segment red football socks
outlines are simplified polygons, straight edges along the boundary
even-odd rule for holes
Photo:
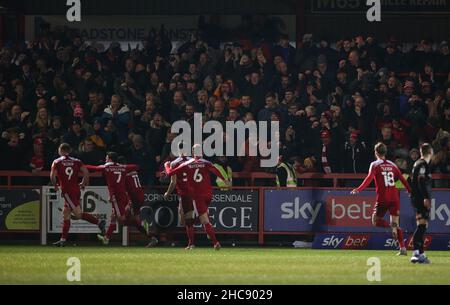
[[[217,243],[217,241],[214,230],[211,224],[212,223],[207,223],[203,225],[205,231],[210,238],[214,245],[215,244]]]
[[[403,236],[403,232],[401,228],[399,227],[397,227],[397,236],[400,249],[401,248],[405,248],[404,238]]]
[[[111,221],[110,225],[109,226],[105,235],[105,237],[109,240],[113,232],[116,228],[116,223],[115,221]]]
[[[82,213],[82,215],[81,219],[82,219],[90,223],[97,225],[99,222],[99,220],[90,214],[88,213]]]
[[[67,240],[67,238],[70,227],[71,222],[70,219],[66,220],[66,219],[63,220],[63,224],[62,231],[61,240]]]
[[[189,246],[194,245],[195,241],[195,238],[194,225],[192,220],[186,220],[186,225],[185,225],[187,237],[188,237],[188,244]]]

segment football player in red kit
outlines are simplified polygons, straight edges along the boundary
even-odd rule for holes
[[[64,247],[70,227],[71,214],[73,213],[75,219],[82,219],[98,226],[103,235],[105,231],[106,220],[99,220],[90,214],[88,213],[82,212],[80,205],[80,197],[81,193],[80,189],[88,184],[89,177],[87,169],[80,160],[69,156],[71,149],[70,145],[66,143],[62,143],[59,147],[58,152],[61,157],[55,160],[54,161],[51,168],[50,177],[52,183],[57,191],[60,186],[61,192],[61,197],[64,198],[63,222],[62,233],[60,240],[53,244],[56,246]],[[83,176],[81,183],[78,183],[80,172]]]
[[[177,167],[173,169],[169,168],[166,163],[165,170],[168,175],[173,175],[186,170],[186,177],[188,184],[189,193],[192,194],[193,204],[198,213],[200,222],[203,226],[206,233],[213,243],[215,249],[219,250],[221,246],[220,245],[216,238],[214,230],[210,222],[208,212],[208,208],[212,200],[212,189],[210,175],[211,172],[223,180],[225,180],[222,175],[212,163],[202,158],[201,147],[199,144],[195,144],[192,149],[192,151],[194,158],[191,159],[182,163]]]
[[[375,147],[375,153],[377,160],[371,163],[368,175],[359,187],[353,190],[350,194],[357,194],[363,190],[375,179],[376,195],[376,202],[372,218],[372,225],[379,227],[391,227],[393,236],[393,238],[398,240],[400,251],[397,255],[407,255],[403,237],[403,232],[399,225],[400,201],[399,192],[395,185],[396,180],[400,179],[400,180],[410,194],[411,192],[411,188],[399,169],[393,162],[386,160],[387,148],[384,143],[378,143]],[[383,219],[388,210],[390,214],[390,223]]]
[[[181,220],[181,223],[185,225],[186,233],[188,240],[187,250],[193,249],[195,245],[194,218],[194,211],[193,200],[189,191],[188,178],[188,173],[189,169],[186,167],[175,174],[171,176],[170,184],[164,196],[165,200],[168,200],[170,195],[175,189],[178,196],[179,202],[179,212]],[[187,157],[182,155],[173,161],[164,163],[166,168],[174,169],[183,163],[193,158]]]
[[[111,236],[116,227],[116,218],[122,225],[135,225],[139,231],[143,230],[141,223],[131,218],[130,207],[130,201],[127,193],[126,184],[126,174],[133,170],[137,170],[137,165],[124,165],[118,163],[118,155],[114,152],[108,152],[105,165],[93,166],[87,165],[86,168],[90,170],[103,172],[102,173],[106,181],[110,196],[110,201],[113,207],[113,212],[111,216],[111,221],[105,235],[98,235],[99,240],[104,244],[108,244]]]
[[[131,211],[129,222],[132,221],[137,224],[141,224],[138,228],[143,235],[149,236],[150,233],[151,213],[146,209],[150,207],[144,206],[145,198],[144,188],[142,187],[137,170],[133,169],[125,174],[125,184],[127,193],[131,203],[130,211]],[[147,246],[148,247],[155,247],[158,243],[158,239],[153,236]],[[127,164],[125,157],[120,156],[117,161],[121,164]]]

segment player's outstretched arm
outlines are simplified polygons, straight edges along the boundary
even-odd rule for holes
[[[186,166],[194,162],[196,160],[193,158],[181,164],[177,167],[172,169],[170,167],[170,163],[167,167],[167,163],[166,161],[165,167],[165,171],[167,175],[171,176],[176,174],[177,173]]]
[[[171,178],[171,180],[167,190],[164,195],[164,199],[167,201],[170,195],[174,190],[176,186],[177,181],[177,177],[176,175],[172,175]]]
[[[89,172],[85,165],[81,166],[80,170],[82,174],[82,180],[80,184],[80,187],[83,188],[88,185],[89,185]]]
[[[102,165],[98,166],[89,165],[85,165],[85,168],[89,171],[103,171],[103,169],[106,168]]]
[[[56,168],[55,164],[52,164],[51,170],[50,173],[50,180],[52,184],[55,188],[57,190],[58,188],[56,174]]]
[[[364,180],[361,185],[357,188],[351,191],[351,194],[357,194],[366,188],[372,181],[374,177],[374,173],[372,167],[372,165],[369,170],[369,173]]]

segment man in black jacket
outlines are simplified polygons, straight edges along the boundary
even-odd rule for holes
[[[348,141],[345,142],[344,147],[344,172],[349,173],[364,173],[368,166],[368,156],[366,144],[358,139],[358,132],[352,132],[349,137]]]

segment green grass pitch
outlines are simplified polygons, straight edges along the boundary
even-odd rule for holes
[[[394,251],[330,250],[320,250],[277,248],[223,248],[219,251],[215,251],[211,248],[197,248],[191,251],[186,251],[181,248],[159,248],[149,249],[133,247],[74,247],[58,248],[38,246],[0,246],[0,284],[73,284],[65,279],[68,268],[66,264],[68,257],[78,257],[81,262],[81,284],[371,284],[376,282],[368,282],[366,275],[368,270],[367,259],[371,257],[379,257],[381,265],[381,284],[450,284],[450,252],[429,252],[432,265],[414,265],[409,262],[409,257],[396,257]]]

